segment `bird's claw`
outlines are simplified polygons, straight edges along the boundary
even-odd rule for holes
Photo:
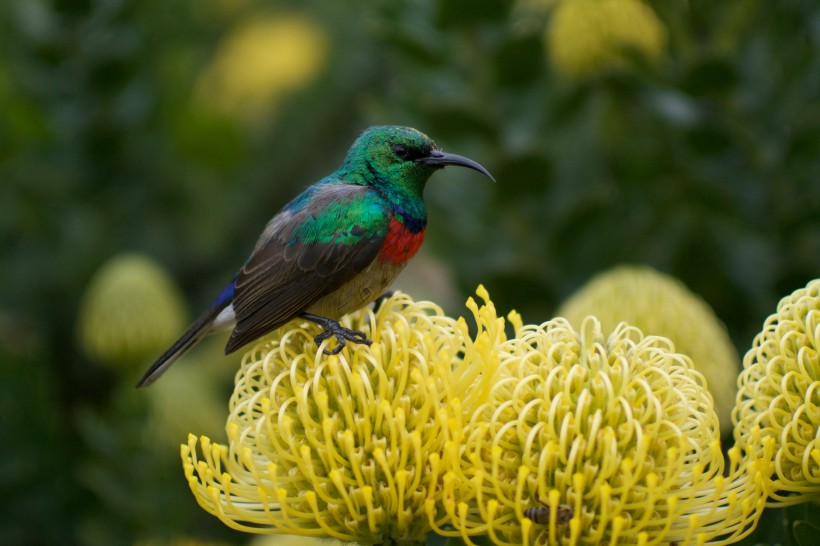
[[[358,331],[343,327],[336,321],[328,323],[326,330],[316,336],[314,340],[318,346],[321,346],[322,342],[334,335],[338,342],[337,346],[332,350],[324,349],[323,353],[327,355],[337,355],[346,345],[347,341],[358,344],[371,345],[372,341],[367,339],[364,332]]]

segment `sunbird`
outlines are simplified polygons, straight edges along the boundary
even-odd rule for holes
[[[136,386],[149,386],[170,366],[204,337],[220,330],[233,328],[224,353],[228,354],[300,316],[325,328],[314,339],[318,347],[333,335],[337,341],[336,348],[323,350],[327,354],[337,354],[348,342],[370,345],[365,333],[340,326],[338,319],[369,304],[380,297],[417,251],[423,242],[427,220],[423,191],[429,176],[449,164],[473,169],[494,180],[488,170],[472,159],[440,150],[429,137],[414,128],[395,126],[377,126],[366,129],[354,142],[337,170],[309,187],[286,205],[267,224],[248,259],[230,283],[169,349],[153,363]]]

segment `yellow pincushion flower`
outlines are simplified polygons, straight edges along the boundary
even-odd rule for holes
[[[744,359],[744,369],[740,375],[736,409],[733,415],[735,423],[735,438],[738,445],[756,445],[755,433],[774,440],[777,448],[772,483],[774,504],[788,504],[820,499],[820,278],[779,301],[777,312],[766,319],[762,332],[758,334]]]
[[[644,337],[637,328],[621,325],[607,338],[594,318],[585,319],[578,333],[563,318],[518,330],[516,337],[500,345],[498,370],[485,403],[477,407],[466,426],[459,456],[444,457],[453,464],[443,477],[445,517],[437,519],[433,509],[429,513],[434,528],[441,534],[455,536],[488,535],[495,544],[694,544],[734,542],[751,531],[765,504],[766,454],[754,450],[743,459],[738,449],[729,450],[730,468],[725,477],[717,420],[702,378],[686,356],[674,352],[671,341],[658,337]]]
[[[77,323],[79,342],[84,352],[93,359],[111,366],[142,365],[142,359],[149,358],[172,342],[185,325],[184,306],[179,292],[166,272],[155,261],[141,254],[123,254],[112,259],[99,270],[90,282],[83,299]]]
[[[211,63],[203,73],[197,85],[198,94],[203,100],[229,115],[251,122],[255,121],[271,113],[284,96],[307,85],[318,75],[326,61],[328,47],[326,33],[316,22],[302,15],[290,14],[257,16],[236,28],[219,46]]]
[[[212,444],[209,439],[192,436],[182,450],[185,473],[199,504],[231,527],[250,532],[323,536],[369,544],[380,543],[410,544],[422,541],[429,530],[428,513],[436,519],[441,493],[439,479],[461,441],[463,407],[476,403],[490,390],[485,372],[497,361],[496,347],[505,340],[503,319],[497,318],[491,304],[479,308],[471,301],[480,332],[472,339],[465,320],[446,317],[436,305],[398,294],[384,302],[376,314],[367,309],[343,319],[344,326],[369,332],[372,347],[350,344],[338,355],[327,356],[313,343],[316,327],[296,321],[273,333],[269,341],[256,345],[244,358],[231,402],[227,428],[229,445]]]
[[[569,75],[583,75],[623,67],[626,59],[625,52],[630,49],[651,60],[659,58],[665,48],[666,30],[651,8],[641,0],[561,0],[555,8],[547,30],[546,38],[549,58],[556,69]]]
[[[563,304],[556,314],[567,318],[577,329],[586,315],[594,315],[599,319],[605,332],[611,332],[623,320],[648,335],[659,335],[670,339],[675,344],[675,350],[690,357],[695,367],[706,379],[720,422],[721,433],[728,434],[732,429],[731,414],[737,392],[736,385],[740,359],[725,329],[708,304],[675,279],[647,267],[637,266],[620,266],[596,276]]]
[[[645,337],[637,328],[621,325],[607,338],[594,318],[584,320],[579,334],[563,319],[525,328],[517,314],[508,316],[517,334],[507,340],[504,318],[499,318],[484,288],[478,288],[484,305],[468,300],[478,332],[471,337],[465,320],[446,317],[437,306],[396,294],[375,313],[367,309],[343,319],[345,326],[368,332],[373,346],[349,345],[338,355],[326,356],[313,342],[316,326],[295,321],[246,353],[230,405],[227,446],[191,435],[181,451],[187,480],[200,505],[231,527],[250,532],[325,537],[368,544],[413,544],[423,542],[429,531],[466,540],[482,534],[497,544],[590,544],[731,543],[749,533],[765,505],[773,442],[751,433],[752,450],[730,449],[728,471],[725,476],[716,418],[704,379],[665,337]]]

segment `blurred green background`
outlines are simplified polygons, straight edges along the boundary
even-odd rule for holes
[[[497,185],[458,169],[434,175],[426,193],[430,217],[426,247],[396,285],[418,298],[434,298],[455,314],[478,283],[485,284],[500,311],[517,308],[528,323],[549,319],[562,300],[595,274],[620,263],[645,263],[678,278],[715,308],[742,356],[779,299],[820,275],[820,4],[814,0],[757,1],[521,0],[260,1],[254,0],[6,0],[0,4],[0,494],[0,540],[5,544],[162,544],[190,539],[241,544],[248,542],[197,507],[180,469],[178,447],[188,432],[221,435],[236,360],[222,357],[219,339],[205,344],[148,391],[131,388],[140,371],[231,278],[269,217],[305,186],[336,168],[351,141],[369,124],[402,124],[420,128],[445,149],[477,159],[496,176]],[[747,541],[782,542],[779,519]],[[103,320],[92,316],[96,308],[109,309]]]

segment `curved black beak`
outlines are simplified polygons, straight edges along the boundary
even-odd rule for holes
[[[495,183],[495,180],[488,170],[478,163],[466,157],[460,155],[449,153],[434,149],[425,157],[418,158],[415,161],[426,165],[439,166],[443,167],[449,165],[460,166],[469,168],[479,172],[489,178]]]

